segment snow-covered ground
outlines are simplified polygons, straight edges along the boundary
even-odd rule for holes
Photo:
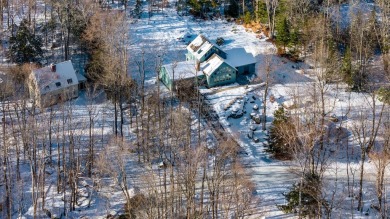
[[[279,161],[272,158],[264,151],[267,143],[265,133],[261,129],[261,125],[256,123],[250,116],[261,115],[264,91],[263,84],[245,86],[235,85],[210,89],[203,89],[202,92],[219,116],[220,122],[228,133],[236,139],[245,152],[243,159],[250,168],[253,180],[256,184],[257,194],[262,200],[260,204],[265,217],[273,217],[285,215],[276,206],[285,203],[282,193],[287,191],[291,185],[299,180],[298,176],[292,173],[296,163],[288,161]],[[328,195],[335,191],[337,195],[337,201],[341,203],[333,214],[342,217],[351,217],[350,203],[351,199],[346,197],[347,183],[347,167],[350,171],[356,171],[353,186],[356,192],[359,166],[360,152],[355,139],[349,133],[350,144],[349,148],[334,149],[334,155],[328,164],[330,167],[326,174],[325,186],[329,186],[329,190],[325,189],[324,195]],[[343,121],[343,126],[351,129],[358,123],[360,112],[370,110],[371,101],[367,94],[346,92],[345,87],[330,86],[326,94],[327,109],[331,115],[335,114]],[[273,112],[286,101],[293,100],[297,95],[303,98],[309,98],[314,82],[293,82],[282,84],[275,84],[270,87],[269,96],[273,95],[276,101],[272,103],[267,98],[267,128],[273,119]],[[375,168],[370,160],[366,164],[366,180],[365,185],[369,185],[364,190],[364,195],[365,204],[364,211],[369,210],[375,195],[373,183],[375,179]],[[231,114],[244,114],[239,118],[232,118]],[[375,210],[370,209],[372,218],[376,218]],[[350,163],[348,163],[345,150],[349,151]],[[340,181],[336,187],[333,183],[336,177]],[[259,142],[255,142],[253,138],[259,138]],[[355,216],[361,213],[352,211]],[[378,102],[378,109],[383,104]],[[253,135],[249,134],[254,129]]]
[[[330,9],[330,11],[334,20],[334,22],[342,28],[348,28],[351,24],[353,20],[354,16],[361,15],[363,21],[369,21],[372,17],[372,13],[375,9],[376,11],[376,16],[378,16],[380,12],[373,1],[371,0],[359,0],[355,1],[352,1],[348,3],[340,4],[339,6],[335,6]],[[360,25],[362,24],[357,24]]]
[[[164,14],[153,15],[150,20],[146,17],[130,25],[131,39],[132,44],[130,48],[132,54],[145,52],[145,57],[156,58],[156,53],[164,57],[162,62],[185,61],[186,45],[199,34],[203,34],[215,43],[216,37],[223,37],[226,43],[219,48],[226,51],[231,49],[242,48],[248,53],[252,54],[258,63],[257,67],[260,75],[265,74],[263,66],[270,58],[274,67],[278,69],[278,73],[272,75],[274,81],[285,82],[304,82],[313,80],[293,71],[297,64],[273,57],[275,50],[274,45],[264,39],[259,40],[253,32],[245,30],[243,26],[221,20],[203,21],[198,22],[189,16],[178,16],[173,8],[164,9]],[[284,204],[284,198],[282,194],[294,181],[294,175],[289,172],[290,164],[280,161],[270,159],[268,154],[264,151],[264,140],[265,134],[261,129],[260,125],[256,125],[257,129],[253,137],[262,139],[257,143],[247,137],[251,120],[249,116],[252,111],[260,112],[261,108],[253,110],[254,105],[262,106],[261,101],[262,97],[260,85],[241,86],[234,84],[211,89],[205,89],[201,92],[206,94],[207,100],[217,113],[220,121],[226,131],[234,137],[244,149],[247,154],[244,159],[252,174],[253,180],[256,184],[257,196],[261,199],[260,210],[266,216],[280,216],[285,214],[277,209],[277,204]],[[235,103],[226,111],[230,112],[234,108],[243,107],[246,112],[242,118],[238,119],[228,118],[224,110],[231,103]],[[278,102],[268,104],[268,114],[270,122],[274,110],[278,108]],[[146,81],[151,84],[155,83],[155,74],[151,68],[146,76]],[[253,104],[248,101],[253,95],[256,99]],[[136,71],[134,77],[138,76]]]
[[[235,138],[235,139],[244,150],[243,161],[250,170],[252,178],[256,185],[257,194],[261,200],[261,210],[264,216],[276,216],[285,214],[277,209],[277,204],[284,204],[284,198],[282,194],[294,181],[294,175],[289,173],[290,163],[275,160],[271,158],[268,153],[264,151],[266,142],[264,139],[266,134],[262,129],[260,124],[256,124],[252,118],[251,120],[251,115],[261,115],[262,107],[262,102],[263,96],[260,94],[264,84],[244,86],[235,85],[212,89],[203,89],[202,92],[206,97],[209,104],[213,106],[219,117],[220,122],[228,133]],[[272,116],[273,111],[278,108],[278,102],[273,102],[267,106],[267,115]],[[241,118],[232,118],[231,114],[242,114]],[[260,142],[254,142],[257,137]]]
[[[264,55],[268,53],[268,51],[274,47],[271,43],[256,38],[256,35],[250,32],[246,32],[244,27],[220,19],[216,20],[202,21],[195,20],[192,16],[179,16],[174,7],[164,9],[164,13],[154,14],[149,20],[147,16],[147,10],[145,10],[142,19],[130,23],[130,53],[133,57],[131,65],[131,73],[133,77],[137,78],[139,74],[135,62],[140,60],[142,53],[150,65],[146,67],[146,84],[154,84],[156,78],[155,67],[153,64],[157,59],[161,58],[164,65],[177,61],[185,61],[186,48],[187,44],[199,34],[203,34],[214,42],[219,37],[225,38],[225,44],[219,47],[226,51],[236,48],[244,48],[246,52],[251,54],[258,60],[262,60]],[[171,6],[175,3],[171,1]]]
[[[146,57],[153,59],[158,55],[163,58],[163,63],[185,60],[186,46],[196,35],[201,33],[213,41],[218,37],[223,37],[226,42],[221,48],[226,51],[235,48],[243,48],[254,56],[257,61],[257,71],[260,78],[264,79],[266,73],[264,66],[271,62],[271,83],[269,95],[274,95],[276,100],[273,104],[267,100],[267,115],[268,127],[272,120],[273,112],[285,101],[292,100],[294,95],[299,94],[303,97],[309,96],[310,90],[316,79],[309,74],[312,69],[304,63],[293,63],[287,60],[275,56],[275,48],[271,43],[257,39],[255,34],[238,25],[221,20],[205,21],[199,22],[190,17],[178,16],[173,8],[164,9],[164,14],[155,14],[149,19],[145,16],[130,26],[131,38],[132,43],[130,47],[132,54],[144,53]],[[233,136],[247,154],[242,156],[245,164],[249,167],[252,174],[252,178],[256,185],[257,195],[261,200],[260,207],[264,217],[278,218],[287,216],[277,208],[277,204],[285,203],[282,193],[287,191],[290,186],[299,179],[291,171],[295,164],[291,162],[284,162],[273,159],[264,151],[266,133],[261,130],[261,126],[257,124],[253,125],[253,121],[250,117],[251,113],[261,114],[263,94],[262,84],[245,86],[234,84],[210,89],[203,89],[202,93],[206,96],[208,102],[218,114],[220,122],[228,133]],[[369,101],[368,95],[346,92],[344,88],[333,87],[327,94],[327,101],[332,107],[332,114],[340,116],[346,114],[348,109],[353,109],[348,116],[352,116],[362,108],[367,108]],[[331,163],[338,166],[338,175],[343,177],[345,181],[346,161]],[[155,73],[151,67],[146,76],[146,81],[151,85],[155,83]],[[232,111],[244,111],[242,118],[236,118],[229,117]],[[351,217],[350,211],[342,211],[344,207],[340,207],[340,217]],[[341,193],[345,192],[345,184],[341,183],[334,191]],[[367,190],[365,200],[372,200],[375,194]],[[248,137],[251,125],[255,127],[254,136]],[[341,206],[349,205],[350,199],[344,198]],[[372,172],[374,167],[368,163],[367,171]],[[367,201],[365,211],[369,208],[371,202]],[[335,173],[329,173],[329,178],[333,178]],[[253,138],[258,138],[260,142],[255,142]],[[346,122],[353,124],[353,120],[351,119]],[[137,70],[132,73],[137,77]],[[256,104],[259,109],[253,109]],[[360,215],[357,211],[353,215]],[[357,160],[354,165],[359,165]],[[134,63],[132,69],[136,69]],[[367,181],[372,181],[372,177]]]
[[[185,60],[186,46],[196,35],[202,33],[214,42],[217,37],[223,37],[226,43],[220,48],[227,50],[238,48],[243,48],[254,56],[258,63],[257,68],[260,79],[264,79],[266,63],[271,62],[272,69],[270,90],[269,95],[275,96],[275,102],[267,101],[267,128],[272,121],[273,113],[283,102],[293,100],[294,96],[308,97],[316,82],[314,78],[307,73],[311,70],[305,63],[297,64],[275,56],[275,48],[271,43],[258,39],[255,34],[238,25],[221,20],[203,21],[194,20],[191,16],[179,16],[173,8],[165,8],[163,13],[154,14],[149,20],[147,13],[146,4],[140,20],[129,20],[130,39],[129,48],[131,73],[134,78],[140,78],[135,61],[139,61],[143,55],[150,65],[146,65],[146,84],[152,87],[156,82],[156,75],[154,63],[161,57],[164,64]],[[201,90],[207,102],[219,116],[219,121],[227,132],[238,142],[245,152],[242,156],[243,161],[249,170],[256,185],[256,194],[261,200],[259,210],[265,218],[282,218],[293,217],[293,215],[287,215],[278,209],[276,205],[285,203],[282,193],[287,191],[292,184],[298,180],[297,176],[291,171],[296,165],[292,162],[275,160],[264,151],[266,143],[266,132],[261,130],[261,125],[255,123],[251,116],[261,115],[264,88],[264,84],[243,85],[233,84],[226,86]],[[104,186],[105,190],[99,191],[99,198],[90,198],[93,193],[90,189],[94,183],[87,179],[81,181],[85,197],[76,211],[69,214],[70,217],[79,218],[83,217],[100,218],[110,214],[114,215],[123,208],[124,200],[120,191],[114,186]],[[353,127],[359,116],[360,111],[369,110],[371,104],[369,96],[365,94],[348,92],[345,88],[332,85],[327,92],[326,98],[331,112],[339,117],[346,116],[344,122],[346,127]],[[341,204],[334,214],[341,218],[352,217],[352,212],[356,218],[359,213],[347,208],[352,198],[345,197],[347,164],[344,151],[340,153],[329,165],[333,168],[327,174],[327,185],[330,191],[336,191]],[[112,115],[104,114],[109,106],[104,101],[92,103],[98,115],[96,133],[111,131]],[[373,163],[367,162],[367,179],[365,193],[365,210],[369,209],[371,202],[376,195],[372,183],[375,177]],[[61,214],[61,194],[56,194],[55,187],[48,187],[47,201],[57,216]],[[130,154],[127,164],[130,168],[128,174],[135,177],[129,179],[136,186],[138,173],[149,170],[135,162],[136,156]],[[88,101],[81,97],[75,101],[76,109],[73,113],[81,123],[88,113],[85,106]],[[356,188],[359,159],[359,150],[354,139],[351,139],[352,144],[348,150],[355,150],[351,170],[356,171],[354,184]],[[22,217],[31,218],[33,208],[28,206]],[[333,180],[336,176],[340,179],[341,183],[335,186]],[[28,166],[26,162],[23,167],[25,174],[29,174]],[[47,180],[55,184],[56,179],[54,175]],[[101,183],[112,184],[110,180],[102,179]],[[231,113],[243,115],[233,118]],[[91,199],[95,200],[88,208],[88,203]],[[27,196],[24,204],[31,202]],[[86,130],[80,130],[80,135],[85,134]],[[370,217],[376,218],[374,210]],[[106,116],[106,122],[101,121]],[[29,187],[28,182],[23,187]],[[48,171],[55,171],[48,167]],[[254,130],[252,135],[250,129]]]

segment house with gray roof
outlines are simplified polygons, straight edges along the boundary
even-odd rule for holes
[[[203,35],[199,34],[187,47],[186,61],[168,64],[161,66],[159,78],[170,90],[179,88],[178,84],[189,86],[194,85],[194,83],[202,84],[211,87],[234,83],[239,74],[248,74],[255,73],[256,60],[254,59],[253,55],[247,52],[242,48],[233,49],[228,52],[224,51],[213,43]]]
[[[79,91],[79,80],[76,73],[70,60],[44,67],[39,69],[33,70],[29,77],[28,83],[30,98],[34,101],[37,106],[41,107],[45,107],[49,106],[78,97]]]

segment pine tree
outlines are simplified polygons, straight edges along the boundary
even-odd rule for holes
[[[237,18],[239,14],[239,7],[237,2],[235,1],[237,0],[230,0],[230,3],[228,8],[226,12],[227,15],[233,17],[233,18]]]
[[[252,16],[250,12],[248,11],[246,11],[244,17],[244,22],[245,24],[249,24],[251,22],[252,18]]]
[[[378,99],[381,101],[386,104],[390,104],[390,88],[386,88],[382,87],[378,90]]]
[[[343,59],[342,63],[342,67],[341,72],[342,70],[343,79],[349,86],[353,86],[353,79],[352,62],[351,51],[350,47],[347,47]]]
[[[276,42],[279,46],[283,46],[284,53],[286,50],[286,48],[289,44],[291,40],[290,27],[290,25],[286,17],[279,22],[277,22],[276,29],[277,33],[276,38]]]
[[[302,178],[300,182],[293,184],[289,191],[283,194],[287,202],[285,205],[278,205],[279,209],[286,213],[299,213],[300,216],[308,216],[308,218],[312,218],[319,214],[317,206],[320,202],[320,192],[321,184],[320,177],[316,174],[306,173]]]
[[[42,48],[42,43],[41,39],[32,32],[29,27],[28,22],[25,18],[21,23],[17,31],[15,36],[10,37],[10,51],[9,56],[11,60],[16,63],[20,64],[39,61],[43,54]]]
[[[291,159],[291,150],[289,140],[285,139],[282,132],[285,131],[294,130],[293,124],[289,121],[289,119],[286,115],[283,107],[280,107],[279,109],[274,112],[274,119],[272,123],[272,125],[269,132],[269,142],[268,147],[266,151],[272,154],[275,158],[282,159]]]
[[[256,14],[260,22],[264,24],[268,22],[268,18],[266,5],[264,1],[258,1],[258,12],[257,10]]]
[[[191,7],[192,9],[192,13],[197,16],[199,16],[202,9],[202,5],[201,1],[193,0],[189,0],[188,3]]]

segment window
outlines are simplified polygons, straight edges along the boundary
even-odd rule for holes
[[[72,82],[74,81],[70,78],[71,79],[67,79],[67,83],[70,84],[74,83]]]
[[[57,82],[55,83],[56,87],[60,87],[61,86],[61,82]]]
[[[45,86],[44,90],[46,91],[50,89],[50,87],[49,86]]]

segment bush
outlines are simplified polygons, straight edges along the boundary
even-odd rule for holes
[[[142,194],[136,194],[134,197],[130,198],[129,203],[125,205],[125,210],[126,214],[121,216],[124,218],[127,218],[134,219],[138,217],[136,216],[138,211],[142,210],[142,208],[144,208],[147,203],[147,198]]]
[[[320,175],[313,173],[306,173],[303,178],[302,182],[298,182],[293,185],[288,192],[283,194],[288,204],[282,205],[278,205],[279,209],[286,213],[299,213],[300,211],[301,216],[307,216],[310,218],[319,214],[318,209],[319,202],[321,191],[321,184]]]
[[[390,104],[390,88],[385,88],[383,87],[378,90],[378,99],[381,101],[386,104]]]
[[[243,19],[245,24],[250,24],[252,19],[251,13],[248,11],[246,11],[244,16]]]
[[[216,41],[216,44],[219,46],[223,45],[225,42],[225,41],[222,37],[218,37]]]
[[[269,133],[269,143],[266,151],[272,154],[274,158],[284,160],[288,160],[292,159],[293,149],[299,143],[296,137],[294,137],[296,134],[295,128],[290,119],[285,113],[284,109],[285,108],[281,107],[274,112],[274,119],[271,127]]]

